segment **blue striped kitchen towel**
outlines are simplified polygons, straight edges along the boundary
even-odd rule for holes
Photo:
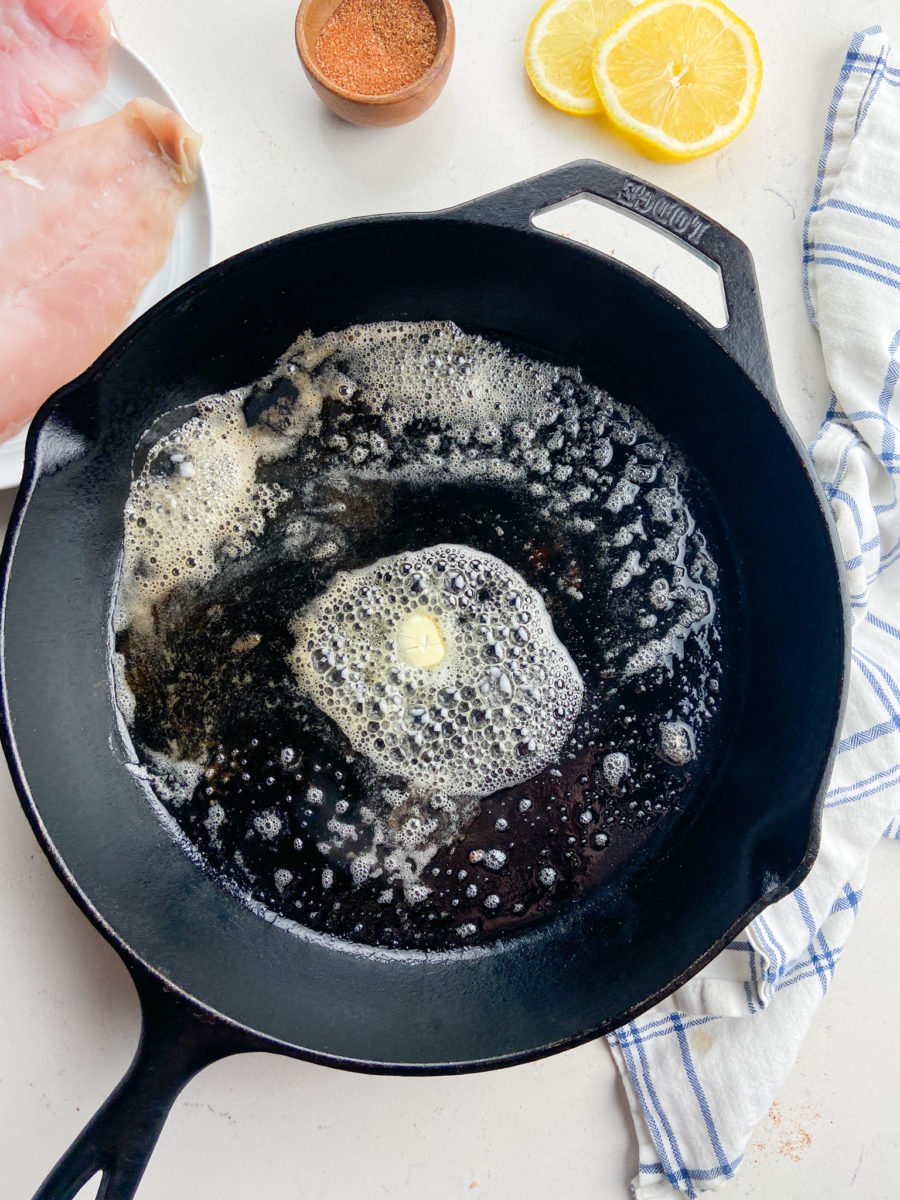
[[[802,1040],[826,992],[854,922],[870,852],[881,835],[900,840],[900,514],[897,486],[900,462],[900,60],[878,27],[854,35],[833,94],[804,241],[807,302],[820,336],[832,395],[825,421],[811,452],[836,516],[848,577],[853,619],[851,689],[835,767],[825,804],[821,848],[811,874],[795,892],[767,909],[720,956],[669,999],[608,1037],[624,1081],[639,1141],[640,1163],[633,1190],[638,1200],[658,1200],[674,1188],[691,1197],[725,1183],[738,1170],[751,1135],[790,1072]]]

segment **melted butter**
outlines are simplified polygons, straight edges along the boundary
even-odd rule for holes
[[[336,574],[332,584],[299,615],[291,628],[297,641],[290,661],[300,688],[340,727],[352,746],[384,774],[401,776],[413,794],[480,797],[531,778],[559,756],[580,711],[584,688],[578,669],[557,637],[542,597],[502,559],[465,546],[442,544],[381,559],[364,568]]]

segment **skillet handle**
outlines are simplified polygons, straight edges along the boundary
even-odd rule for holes
[[[35,1193],[34,1200],[70,1200],[99,1172],[103,1175],[96,1200],[132,1200],[172,1105],[184,1086],[204,1067],[229,1054],[252,1048],[222,1024],[205,1017],[200,1011],[169,991],[141,967],[128,964],[141,999],[142,1027],[138,1048],[127,1073]]]
[[[554,238],[560,236],[536,229],[531,220],[538,212],[583,195],[597,198],[653,226],[720,268],[729,322],[724,328],[717,328],[679,298],[642,274],[644,282],[669,302],[681,308],[693,321],[699,322],[746,373],[772,403],[778,403],[756,276],[750,251],[743,242],[717,222],[658,187],[597,160],[579,160],[449,210],[447,214]],[[616,269],[633,270],[614,259]]]

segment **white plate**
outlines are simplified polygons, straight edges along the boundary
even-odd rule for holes
[[[209,187],[201,156],[197,179],[192,195],[178,214],[174,236],[168,257],[160,270],[146,285],[130,318],[134,319],[178,286],[211,265],[214,260],[214,234]],[[179,106],[164,85],[141,59],[114,39],[110,48],[108,81],[104,90],[80,105],[62,120],[61,128],[92,123],[113,114],[132,98],[144,96],[157,101],[180,113]],[[0,445],[0,489],[17,487],[22,477],[26,429]]]

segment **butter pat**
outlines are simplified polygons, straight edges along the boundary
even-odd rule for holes
[[[415,612],[408,615],[399,622],[396,635],[399,653],[406,663],[413,667],[428,668],[436,666],[444,659],[446,652],[446,644],[440,628],[435,620],[426,613]]]

